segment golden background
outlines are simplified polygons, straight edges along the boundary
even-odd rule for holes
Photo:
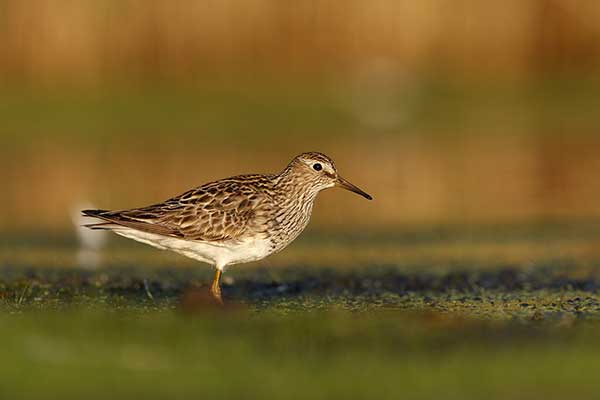
[[[260,0],[244,1],[74,1],[0,0],[0,183],[0,231],[62,231],[70,227],[72,212],[86,202],[101,208],[128,208],[157,202],[207,181],[241,173],[278,171],[297,153],[316,150],[332,155],[343,175],[375,196],[373,204],[340,190],[322,196],[316,209],[315,227],[332,228],[353,224],[366,229],[390,228],[401,224],[472,223],[591,218],[600,215],[598,112],[600,104],[600,3],[588,1],[512,0],[501,2],[427,0],[423,1],[330,1],[290,2]]]

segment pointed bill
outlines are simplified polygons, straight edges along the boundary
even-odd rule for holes
[[[369,200],[371,200],[374,198],[356,186],[340,176],[338,176],[337,180],[336,185],[345,189],[351,191],[360,195],[364,197]]]

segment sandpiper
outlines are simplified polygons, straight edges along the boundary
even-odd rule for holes
[[[221,274],[227,266],[260,260],[283,249],[295,239],[307,226],[317,194],[322,190],[336,186],[349,190],[371,200],[371,196],[339,175],[332,159],[319,152],[308,152],[295,157],[281,173],[241,175],[205,184],[161,203],[145,207],[118,211],[96,210],[82,210],[84,215],[100,219],[104,222],[85,225],[93,229],[110,230],[120,235],[158,248],[171,250],[191,258],[213,265],[216,270],[210,291],[218,303],[223,304],[220,286]]]

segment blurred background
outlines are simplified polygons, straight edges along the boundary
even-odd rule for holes
[[[296,153],[317,150],[333,156],[342,174],[376,197],[372,204],[342,191],[330,191],[319,199],[313,229],[387,229],[404,224],[485,223],[596,218],[600,215],[600,136],[600,2],[579,0],[509,0],[501,2],[426,0],[329,1],[284,2],[273,0],[178,2],[126,0],[88,1],[0,0],[0,232],[65,232],[70,229],[73,210],[88,201],[101,208],[128,208],[157,202],[208,181],[242,173],[280,171]]]
[[[600,351],[600,1],[588,0],[293,0],[0,0],[0,317],[2,352],[0,398],[15,398],[125,398],[218,398],[537,399],[600,398],[597,375]],[[342,175],[375,197],[373,202],[339,189],[321,194],[308,232],[282,253],[226,273],[222,284],[231,313],[214,313],[202,294],[212,279],[212,270],[192,260],[118,238],[109,243],[99,232],[81,228],[81,208],[123,209],[157,203],[206,182],[238,174],[280,171],[297,153],[320,150],[334,158]]]

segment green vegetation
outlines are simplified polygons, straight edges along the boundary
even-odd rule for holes
[[[50,395],[62,398],[270,398],[451,398],[528,399],[595,398],[600,392],[596,377],[600,348],[597,338],[600,333],[600,274],[595,246],[588,247],[598,236],[594,226],[543,224],[526,227],[462,229],[458,227],[360,236],[309,235],[270,262],[233,268],[225,278],[224,291],[230,307],[219,310],[204,296],[212,271],[186,259],[118,239],[105,251],[103,268],[91,269],[77,265],[74,243],[68,239],[11,238],[0,251],[3,267],[0,271],[0,339],[4,345],[0,379],[0,398],[37,398]]]
[[[563,80],[554,77],[531,82],[457,82],[452,80],[420,79],[409,82],[392,82],[388,85],[371,87],[367,82],[339,87],[327,79],[316,79],[306,83],[290,80],[280,82],[264,79],[252,83],[242,80],[233,84],[197,84],[184,87],[151,85],[107,87],[84,89],[42,89],[4,88],[0,96],[0,139],[26,143],[37,137],[61,138],[86,142],[97,139],[121,140],[139,135],[161,136],[176,133],[187,140],[220,140],[265,137],[283,134],[301,135],[306,140],[306,135],[362,133],[411,133],[426,132],[449,133],[551,133],[567,119],[572,131],[583,133],[591,131],[597,125],[600,87],[597,81],[585,80]],[[538,130],[531,132],[532,125]]]
[[[227,313],[220,315],[207,313],[187,316],[169,312],[156,313],[118,312],[110,309],[96,310],[82,309],[68,313],[38,312],[0,318],[4,346],[0,395],[7,398],[39,398],[51,395],[63,398],[185,398],[322,398],[452,398],[526,398],[531,399],[592,398],[599,393],[596,374],[600,349],[597,342],[598,326],[587,322],[565,327],[538,325],[531,327],[514,324],[494,324],[443,318],[434,314],[421,316],[395,310],[355,314],[328,312],[282,316]]]

